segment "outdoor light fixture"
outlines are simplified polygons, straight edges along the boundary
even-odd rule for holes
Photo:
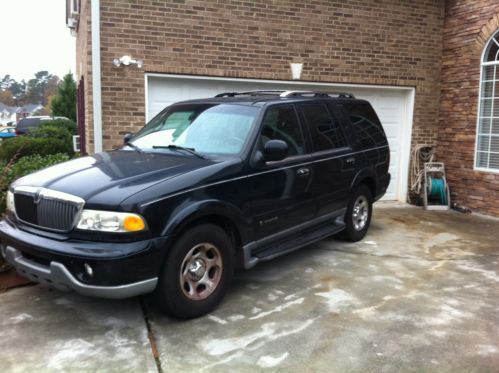
[[[125,66],[129,66],[131,64],[135,64],[140,70],[143,66],[143,60],[139,59],[134,59],[130,56],[129,55],[125,55],[120,58],[114,58],[112,62],[115,67]]]
[[[301,78],[302,71],[303,67],[303,63],[290,63],[290,66],[293,80],[300,80]]]

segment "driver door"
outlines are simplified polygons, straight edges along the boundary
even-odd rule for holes
[[[312,192],[312,180],[314,176],[314,168],[307,148],[303,129],[298,117],[295,106],[291,104],[273,106],[267,109],[262,122],[258,141],[261,151],[266,142],[275,139],[285,141],[289,146],[288,156],[281,161],[267,162],[262,166],[252,168],[249,180],[252,196],[251,204],[255,226],[256,240],[276,234],[310,220],[315,216],[315,209],[314,196]]]

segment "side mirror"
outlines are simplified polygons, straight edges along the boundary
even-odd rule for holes
[[[134,135],[134,133],[126,133],[123,138],[123,143],[126,144],[131,140]]]
[[[288,154],[289,149],[287,143],[281,140],[268,140],[264,146],[263,153],[264,161],[276,161],[283,160]]]

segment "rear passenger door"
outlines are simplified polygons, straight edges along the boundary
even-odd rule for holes
[[[313,149],[312,158],[314,162],[315,172],[312,187],[312,191],[316,197],[317,209],[317,217],[336,212],[341,209],[346,207],[349,195],[348,191],[355,175],[356,165],[356,158],[340,122],[341,118],[334,114],[334,107],[329,108],[325,103],[304,103],[299,106],[301,114],[308,128]]]

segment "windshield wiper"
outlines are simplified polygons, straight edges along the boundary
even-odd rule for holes
[[[155,145],[151,147],[154,149],[163,149],[178,150],[182,150],[187,152],[197,157],[202,159],[206,159],[205,157],[197,152],[196,152],[194,148],[183,147],[178,145],[171,144],[166,146],[159,145]]]
[[[135,150],[136,152],[141,153],[144,151],[141,148],[134,144],[129,142],[128,142],[123,146],[127,146]]]

